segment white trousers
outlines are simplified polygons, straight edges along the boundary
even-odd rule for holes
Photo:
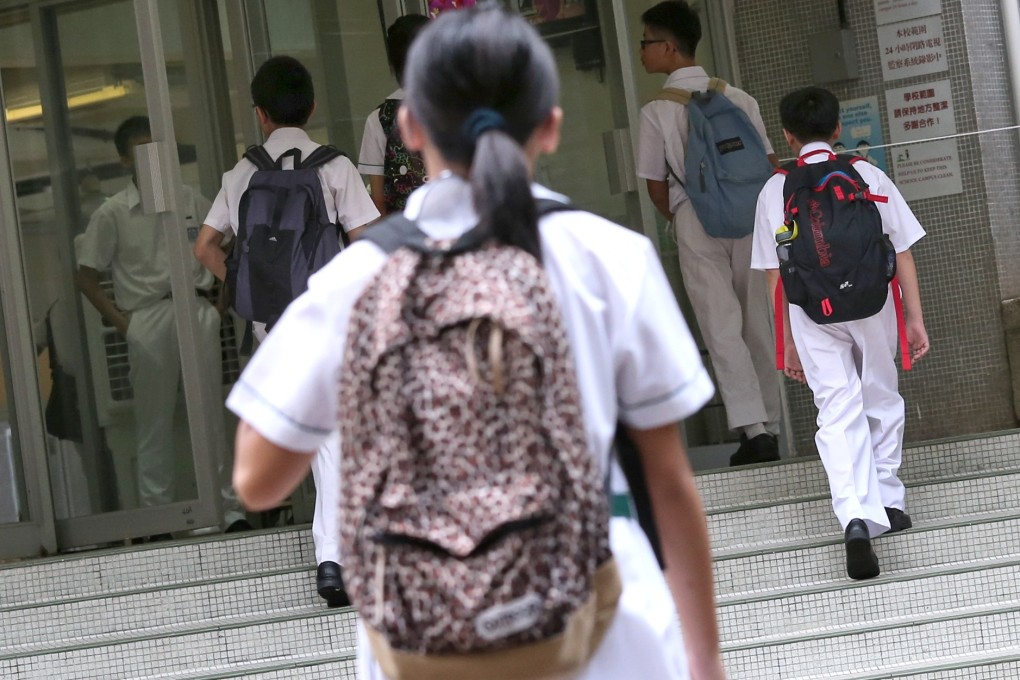
[[[177,466],[174,431],[175,414],[181,370],[179,346],[172,300],[166,299],[132,312],[127,333],[128,355],[130,368],[129,377],[134,392],[133,405],[136,427],[139,502],[142,507],[166,504],[176,501],[175,470]],[[222,373],[222,358],[220,348],[220,318],[216,309],[205,299],[198,299],[199,339],[203,375],[218,380]],[[220,462],[221,491],[227,525],[245,516],[230,486],[227,466]]]
[[[901,459],[905,416],[903,399],[898,391],[898,376],[895,363],[898,337],[894,304],[890,295],[883,309],[872,317],[856,321],[825,325],[814,324],[799,308],[791,306],[791,328],[806,377],[818,409],[816,444],[828,477],[834,511],[843,529],[853,518],[865,519],[873,538],[889,529],[889,522],[884,507],[905,509],[905,489],[898,476]]]
[[[616,614],[601,644],[589,664],[572,680],[619,680],[635,678],[646,680],[688,680],[689,675],[681,630],[671,594],[645,535],[635,520],[613,517],[610,527],[612,549],[620,570],[623,590]],[[358,659],[358,677],[362,680],[387,680],[374,659],[359,620]]]
[[[316,492],[312,529],[317,565],[329,560],[341,564],[339,543],[340,485],[339,457],[340,453],[340,436],[338,431],[334,431],[319,449],[313,460],[311,468]]]
[[[673,222],[679,248],[679,260],[685,288],[694,310],[699,329],[709,353],[730,429],[766,422],[769,432],[778,433],[781,416],[781,402],[764,272],[750,269],[752,234],[740,239],[713,238],[706,234],[690,202],[685,200],[676,211]]]

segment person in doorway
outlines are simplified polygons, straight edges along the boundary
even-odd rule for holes
[[[432,239],[454,239],[482,223],[502,245],[516,247],[539,260],[562,319],[577,375],[585,443],[603,472],[607,469],[616,421],[625,422],[644,464],[667,567],[664,576],[636,519],[613,517],[608,532],[623,581],[622,595],[604,639],[574,680],[723,678],[713,599],[711,562],[704,514],[676,422],[698,410],[714,391],[651,243],[644,237],[591,214],[569,210],[538,217],[535,199],[565,199],[531,182],[537,157],[557,149],[562,118],[555,61],[547,45],[528,23],[493,4],[446,14],[425,28],[410,52],[406,77],[407,97],[398,117],[405,144],[424,156],[431,181],[411,195],[404,214]],[[334,427],[341,409],[359,405],[338,403],[345,362],[336,348],[344,345],[354,305],[388,260],[384,251],[372,241],[356,242],[312,279],[309,290],[293,303],[246,370],[227,403],[240,416],[235,477],[245,503],[252,508],[272,506],[289,493],[305,474],[315,450]],[[361,630],[359,642],[359,676],[364,680],[385,678]]]
[[[740,433],[740,448],[730,457],[731,466],[779,460],[778,441],[781,419],[781,401],[777,376],[773,366],[772,334],[765,294],[764,276],[750,270],[751,235],[741,238],[717,238],[707,234],[685,191],[685,151],[689,126],[688,107],[673,101],[654,100],[642,108],[638,157],[638,176],[645,179],[649,195],[659,212],[671,222],[679,248],[679,258],[685,287],[710,356],[730,428]],[[695,11],[683,0],[666,0],[647,10],[642,16],[644,28],[640,57],[646,72],[667,75],[665,87],[704,92],[709,87],[709,75],[695,62],[695,51],[701,36],[700,20]],[[727,84],[724,94],[734,105],[745,112],[760,135],[773,167],[779,163],[767,138],[757,102],[744,92]]]
[[[417,14],[400,16],[388,29],[386,39],[387,54],[391,69],[399,85],[398,89],[385,99],[381,105],[371,112],[366,120],[358,164],[359,172],[369,178],[371,198],[378,209],[383,215],[404,210],[409,194],[427,181],[424,163],[419,154],[409,151],[403,143],[396,120],[399,107],[403,98],[403,73],[407,55],[413,40],[422,27],[428,23],[428,18]]]
[[[126,337],[137,441],[137,465],[139,504],[144,507],[163,505],[179,500],[175,493],[176,461],[174,427],[180,377],[180,362],[166,238],[158,215],[143,213],[138,192],[134,156],[135,146],[152,142],[148,117],[137,116],[126,119],[115,131],[114,142],[120,160],[132,175],[127,187],[104,202],[93,214],[84,233],[76,239],[77,267],[76,284],[106,322]],[[220,315],[204,294],[212,287],[213,277],[195,263],[192,276],[197,294],[199,346],[204,376],[221,376]],[[208,210],[209,201],[187,185],[182,186],[183,224],[192,243],[198,233],[201,216]],[[251,528],[226,479],[223,483],[224,526],[228,532]],[[109,297],[101,285],[101,271],[112,271],[113,298]],[[166,533],[153,538],[169,538]]]
[[[320,146],[310,139],[304,128],[315,109],[314,89],[310,73],[298,60],[288,56],[275,56],[262,64],[251,82],[250,91],[265,140],[264,149],[274,160],[296,148],[305,159]],[[316,549],[317,571],[317,592],[331,606],[346,606],[349,602],[343,585],[339,547],[339,502],[338,437],[335,433],[323,441],[312,471],[316,489],[316,500],[312,531]],[[257,167],[249,160],[243,159],[224,175],[221,188],[206,217],[194,247],[195,257],[220,280],[225,280],[226,272],[224,245],[236,236],[239,223],[239,205]],[[351,238],[356,238],[361,229],[378,218],[379,214],[349,159],[340,155],[317,170],[330,222],[342,224]],[[254,335],[261,342],[266,336],[265,324],[255,323]]]
[[[801,307],[787,302],[783,289],[785,375],[811,387],[818,410],[816,444],[828,476],[834,511],[845,532],[847,574],[856,580],[879,575],[879,565],[869,540],[883,533],[910,528],[911,520],[905,511],[905,489],[898,477],[903,444],[904,402],[899,392],[895,357],[897,346],[897,322],[894,296],[888,292],[880,312],[862,319],[821,325],[812,320]],[[852,165],[866,185],[867,194],[887,198],[887,202],[876,202],[882,227],[896,252],[896,276],[902,292],[905,327],[912,360],[917,361],[930,350],[923,319],[917,273],[910,247],[926,234],[891,180],[879,169],[862,161]],[[785,139],[800,162],[811,164],[835,158],[831,144],[840,136],[839,101],[830,91],[811,86],[787,94],[779,105]],[[784,174],[776,174],[763,188],[757,205],[752,267],[766,272],[773,300],[780,277],[776,227],[785,223]]]

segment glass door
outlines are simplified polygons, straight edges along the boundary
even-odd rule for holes
[[[0,77],[5,98],[5,138],[10,149],[10,166],[0,168],[0,185],[10,185],[14,200],[3,218],[3,234],[15,248],[4,248],[4,268],[16,279],[3,290],[4,306],[25,321],[6,327],[9,347],[30,347],[35,356],[29,366],[10,361],[32,376],[6,395],[17,407],[10,457],[27,496],[44,498],[55,528],[56,548],[62,550],[130,539],[148,540],[224,522],[220,499],[227,445],[222,406],[224,376],[220,316],[215,307],[211,279],[194,261],[189,248],[209,204],[200,187],[193,190],[182,181],[182,170],[196,174],[196,146],[176,143],[174,118],[189,102],[171,100],[159,11],[163,10],[177,37],[176,55],[182,54],[177,3],[109,1],[41,3],[0,13]],[[41,462],[48,478],[29,479]],[[185,88],[183,73],[175,86]]]

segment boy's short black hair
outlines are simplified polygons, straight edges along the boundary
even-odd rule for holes
[[[262,109],[271,121],[277,125],[303,127],[311,115],[315,100],[312,79],[308,69],[295,58],[287,56],[275,56],[263,63],[253,78],[250,88],[253,104]]]
[[[665,0],[645,11],[641,18],[645,25],[668,33],[675,41],[678,49],[686,57],[693,58],[702,36],[701,22],[697,14],[685,0]]]
[[[396,19],[387,31],[386,43],[388,60],[399,83],[403,85],[403,73],[406,60],[411,44],[417,34],[429,21],[427,17],[419,14],[407,14]]]
[[[830,141],[839,123],[839,100],[833,93],[823,88],[811,86],[792,91],[783,97],[779,106],[780,117],[783,128],[801,143],[808,143],[814,141]]]
[[[130,143],[133,138],[142,137],[151,137],[151,131],[150,122],[148,117],[139,115],[128,118],[119,125],[114,134],[114,143],[119,156],[125,159],[131,152]]]

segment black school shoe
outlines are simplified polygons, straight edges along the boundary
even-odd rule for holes
[[[879,575],[880,569],[877,557],[872,549],[869,531],[863,519],[852,519],[845,530],[846,570],[848,575],[851,579],[858,580],[870,579]]]
[[[330,608],[350,606],[350,601],[343,582],[341,567],[337,562],[325,561],[317,567],[317,592],[327,603]]]
[[[892,533],[901,531],[912,527],[912,521],[909,515],[903,511],[895,508],[886,507],[885,510],[890,523],[890,528],[887,533]]]
[[[749,439],[744,434],[740,434],[740,446],[730,459],[730,466],[736,466],[777,461],[780,459],[778,448],[778,437],[769,433],[764,433]]]

